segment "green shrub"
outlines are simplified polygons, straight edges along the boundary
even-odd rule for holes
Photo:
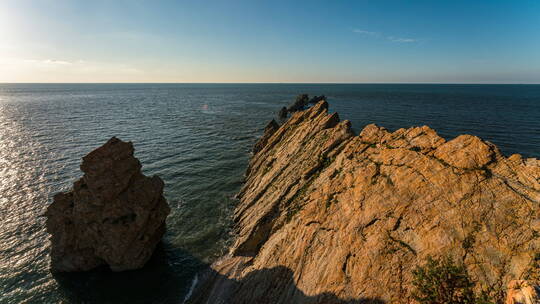
[[[540,253],[536,253],[532,261],[531,262],[529,267],[525,274],[525,279],[529,281],[540,283]]]
[[[413,284],[415,288],[413,296],[417,302],[424,304],[486,304],[490,303],[484,293],[478,296],[474,292],[475,283],[470,280],[467,270],[464,266],[456,265],[450,257],[442,258],[436,260],[429,256],[427,262],[423,267],[417,267],[413,272]]]

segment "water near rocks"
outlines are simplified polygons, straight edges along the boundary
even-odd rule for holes
[[[240,187],[253,144],[269,121],[282,106],[290,104],[298,93],[328,96],[331,111],[338,111],[342,119],[350,119],[354,128],[360,129],[370,122],[391,129],[427,124],[447,139],[463,133],[476,135],[497,145],[504,154],[520,153],[525,157],[540,157],[540,85],[390,85],[240,84],[1,84],[0,89],[0,291],[2,303],[48,303],[69,302],[102,303],[181,303],[197,270],[223,253],[229,239],[230,213],[235,204],[233,197]],[[134,143],[136,156],[141,161],[145,175],[158,174],[165,182],[165,195],[172,209],[164,242],[147,266],[141,270],[122,273],[110,273],[105,268],[82,274],[52,275],[49,270],[49,244],[42,215],[56,192],[68,190],[80,175],[79,166],[82,157],[114,136]]]

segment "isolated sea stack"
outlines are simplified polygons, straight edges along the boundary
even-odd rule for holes
[[[425,272],[415,271],[429,261],[442,259],[450,261],[467,276],[475,295],[487,297],[494,303],[504,303],[536,289],[526,290],[519,286],[534,286],[540,278],[540,160],[524,159],[519,155],[503,156],[496,146],[475,136],[462,135],[447,142],[427,126],[402,129],[392,132],[373,124],[365,127],[358,136],[353,134],[349,121],[340,121],[337,113],[328,114],[326,101],[322,101],[307,110],[295,112],[279,129],[269,128],[252,157],[234,215],[237,235],[229,254],[218,260],[201,276],[189,303],[416,303],[419,296],[415,282]],[[469,296],[468,291],[457,290],[456,296]],[[441,284],[436,281],[432,282],[423,277],[425,284]],[[450,286],[457,282],[441,282]]]
[[[59,272],[84,271],[106,264],[114,271],[121,271],[140,268],[148,261],[165,231],[165,220],[170,211],[168,204],[163,195],[164,182],[158,177],[146,177],[141,172],[141,163],[133,156],[134,150],[132,142],[125,142],[113,137],[107,143],[85,156],[81,166],[84,176],[73,184],[73,191],[56,194],[46,213],[47,221],[47,230],[51,235],[51,270]]]

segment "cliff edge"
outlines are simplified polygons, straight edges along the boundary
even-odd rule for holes
[[[188,303],[413,303],[413,270],[431,257],[448,256],[465,267],[478,289],[497,301],[505,298],[506,286],[513,280],[538,280],[540,270],[540,160],[524,159],[519,155],[504,157],[495,145],[470,135],[462,135],[447,142],[427,126],[402,129],[392,132],[375,125],[368,125],[358,135],[352,134],[350,122],[340,120],[337,113],[328,114],[328,103],[322,101],[307,110],[294,113],[280,128],[268,127],[249,164],[245,184],[238,195],[239,202],[234,214],[237,235],[228,255],[215,262],[199,279],[199,283]]]

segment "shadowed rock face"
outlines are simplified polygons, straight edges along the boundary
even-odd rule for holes
[[[326,101],[326,96],[324,95],[320,95],[322,96],[316,96],[312,97],[309,101],[310,104],[316,104],[321,101]]]
[[[301,94],[297,96],[294,103],[290,105],[287,109],[290,112],[294,112],[304,110],[304,108],[308,105],[309,101],[309,96],[306,94]]]
[[[124,142],[114,137],[105,144],[84,157],[81,166],[84,176],[74,183],[72,191],[56,194],[46,213],[48,231],[51,235],[51,269],[58,272],[85,271],[105,264],[115,271],[141,268],[151,256],[156,245],[160,240],[165,230],[165,220],[170,211],[163,194],[164,182],[158,177],[146,177],[141,172],[141,164],[133,155],[134,150],[131,142]]]
[[[213,272],[220,275],[210,275],[195,292],[191,303],[264,303],[270,293],[276,295],[274,303],[292,303],[284,296],[295,289],[307,296],[293,303],[325,303],[321,295],[330,295],[344,303],[354,303],[354,299],[376,299],[391,303],[412,303],[412,270],[426,261],[428,256],[437,257],[449,255],[466,266],[473,280],[493,298],[504,301],[507,284],[512,280],[539,274],[534,254],[540,251],[540,161],[515,155],[506,159],[493,144],[469,135],[462,135],[448,142],[427,126],[390,131],[375,125],[367,125],[359,135],[354,135],[348,121],[340,121],[337,113],[328,115],[326,102],[322,101],[310,109],[296,113],[259,146],[248,167],[246,182],[239,194],[240,201],[234,213],[237,235],[229,254],[212,265]],[[285,283],[268,280],[250,280],[263,269],[288,269],[292,278]],[[200,297],[211,293],[214,297]],[[232,288],[230,282],[237,282]]]
[[[283,120],[284,119],[286,119],[288,114],[288,111],[286,107],[282,107],[279,111],[278,113],[278,117]]]
[[[253,153],[255,154],[259,152],[267,143],[268,139],[274,134],[277,129],[279,129],[279,126],[275,120],[271,120],[267,125],[265,128],[263,136],[256,143],[253,148]]]

